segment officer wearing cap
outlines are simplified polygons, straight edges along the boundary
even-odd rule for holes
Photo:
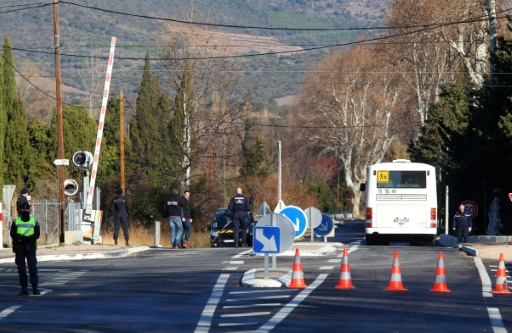
[[[247,212],[250,212],[252,209],[249,199],[242,195],[242,189],[237,187],[237,194],[229,201],[228,211],[232,212],[232,216],[234,227],[234,235],[235,247],[239,247],[239,237],[240,227],[242,227],[242,246],[246,246],[247,228],[247,219],[246,221]]]
[[[18,268],[19,282],[22,289],[18,295],[23,296],[28,295],[28,277],[27,279],[25,260],[27,261],[30,277],[30,282],[32,286],[32,295],[40,295],[38,288],[38,278],[36,252],[36,242],[40,235],[40,226],[38,220],[30,216],[30,205],[26,202],[20,206],[19,212],[20,216],[15,219],[11,225],[10,234],[13,246],[13,251],[15,254],[15,262]]]
[[[21,208],[21,206],[25,203],[30,204],[28,205],[32,206],[34,204],[28,202],[28,197],[29,195],[28,190],[27,188],[23,188],[21,191],[21,193],[17,200],[16,204],[18,216],[20,216]]]
[[[120,225],[122,225],[125,241],[125,245],[129,246],[128,216],[130,213],[130,208],[127,199],[123,195],[123,190],[120,186],[117,190],[117,196],[112,199],[111,210],[114,215],[114,233],[113,237],[116,245],[118,245],[118,241],[119,231]]]

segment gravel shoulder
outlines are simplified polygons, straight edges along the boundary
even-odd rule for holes
[[[478,255],[477,256],[485,259],[489,259],[498,261],[501,253],[503,253],[505,261],[512,261],[512,243],[469,243],[465,245],[478,251]]]

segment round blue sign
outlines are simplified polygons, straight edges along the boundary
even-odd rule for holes
[[[287,206],[278,213],[285,216],[291,221],[294,226],[295,230],[295,239],[299,238],[299,237],[303,236],[306,231],[308,223],[307,222],[307,218],[304,212],[301,208],[293,206]]]
[[[331,233],[334,227],[334,223],[332,219],[328,214],[322,213],[322,219],[320,225],[319,225],[313,229],[316,235],[321,236],[325,236]]]

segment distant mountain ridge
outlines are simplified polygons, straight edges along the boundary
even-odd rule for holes
[[[62,79],[64,85],[85,91],[84,78],[91,65],[87,57],[97,54],[107,58],[110,38],[116,35],[117,41],[112,90],[123,90],[128,96],[136,94],[140,81],[144,56],[148,51],[152,57],[158,57],[159,40],[162,21],[155,18],[187,20],[185,13],[190,13],[192,7],[198,21],[205,21],[228,25],[285,28],[329,28],[360,27],[374,25],[380,21],[391,0],[378,1],[368,0],[213,0],[197,0],[190,2],[175,0],[154,0],[150,1],[130,0],[76,0],[59,2],[59,15]],[[20,4],[18,0],[5,0],[0,3],[0,34],[9,37],[14,50],[15,64],[18,68],[22,62],[31,61],[38,64],[42,75],[50,76],[54,73],[53,28],[53,6],[49,4]],[[295,94],[300,84],[301,73],[329,50],[319,52],[306,52],[287,55],[283,57],[267,56],[255,57],[244,62],[248,80],[255,80],[254,75],[266,83],[264,88],[257,92],[261,101]],[[358,33],[325,31],[317,32],[304,32],[288,30],[273,30],[230,28],[219,28],[219,35],[229,36],[240,46],[236,53],[284,50],[289,44],[299,49],[305,46],[347,42],[354,39]],[[287,79],[283,84],[283,74],[271,74],[288,70]],[[263,77],[257,71],[266,68],[268,74]],[[75,102],[80,102],[80,97],[75,96]],[[158,63],[151,66],[158,70]]]

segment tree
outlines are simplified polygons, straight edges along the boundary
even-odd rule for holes
[[[180,165],[170,164],[171,168],[164,170],[166,178],[176,177],[187,187],[192,179],[206,173],[206,169],[201,165],[209,165],[210,148],[230,151],[220,154],[223,163],[240,148],[229,144],[243,125],[242,120],[248,109],[250,90],[245,91],[243,95],[236,94],[236,88],[241,79],[237,64],[222,57],[228,46],[226,41],[217,37],[213,30],[192,25],[166,24],[162,38],[164,45],[162,58],[167,59],[162,65],[168,74],[161,77],[161,81],[169,98],[173,102],[171,134],[175,141],[171,146],[167,147],[169,155],[176,154],[177,148],[182,158]],[[196,19],[192,13],[187,18],[188,22]]]
[[[131,148],[127,155],[130,168],[130,182],[136,186],[141,186],[145,183],[150,187],[165,185],[167,189],[172,185],[171,183],[174,175],[170,175],[166,172],[172,164],[176,163],[177,157],[167,154],[168,146],[170,144],[169,135],[170,129],[171,111],[168,98],[162,91],[159,84],[158,78],[151,74],[151,69],[148,52],[146,57],[141,86],[136,103],[136,115],[132,120],[130,126],[130,132]]]
[[[18,95],[15,77],[15,69],[11,46],[7,36],[4,41],[4,61],[3,65],[4,91],[4,106],[7,111],[7,122],[5,134],[4,152],[5,174],[5,181],[20,186],[34,186],[28,182],[29,180],[30,170],[33,166],[30,160],[34,153],[32,148],[29,143],[29,136],[27,128],[27,121],[23,102]]]
[[[327,57],[313,71],[306,81],[310,82],[303,87],[291,113],[293,117],[290,121],[297,125],[306,126],[300,133],[311,144],[321,147],[323,154],[334,156],[342,162],[345,172],[345,182],[354,195],[352,199],[354,213],[359,214],[360,194],[359,185],[366,180],[366,166],[382,161],[385,153],[398,132],[398,118],[407,119],[401,111],[400,106],[402,102],[401,88],[398,75],[390,72],[385,75],[374,75],[381,66],[378,56],[371,48],[341,52],[337,52]]]
[[[244,165],[239,170],[240,175],[244,177],[250,177],[254,176],[263,177],[270,176],[271,170],[266,164],[266,151],[265,140],[259,136],[253,139],[250,134],[252,125],[250,120],[246,120],[245,125],[245,136],[242,141],[242,151],[244,158]]]

